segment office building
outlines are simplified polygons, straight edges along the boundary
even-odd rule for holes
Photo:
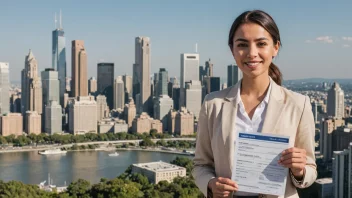
[[[22,111],[22,115],[25,116],[26,112],[29,111],[35,111],[39,114],[42,114],[42,86],[40,78],[38,76],[38,71],[37,73],[38,66],[37,62],[31,50],[30,50],[28,55],[26,56],[25,61],[25,67],[22,71],[22,84],[21,88],[22,92],[21,93]]]
[[[52,33],[52,68],[58,72],[59,88],[59,98],[57,101],[63,106],[64,94],[66,91],[67,64],[66,63],[66,47],[65,45],[66,41],[62,24],[61,16],[61,12],[60,11],[60,16],[59,27],[55,27],[55,29]],[[56,18],[55,21],[56,23]]]
[[[333,168],[333,197],[344,198],[348,198],[352,197],[352,142],[351,142],[348,148],[343,151],[334,151]]]
[[[125,87],[122,76],[118,76],[115,80],[113,88],[113,108],[116,109],[120,108],[123,109],[125,104]]]
[[[186,88],[186,83],[191,81],[192,80],[198,80],[199,74],[199,54],[187,54],[183,53],[185,54],[181,54],[181,70],[180,77],[180,96],[179,98],[180,102],[180,106],[185,106],[186,104],[185,100],[186,100],[185,96]]]
[[[16,137],[22,135],[23,129],[23,116],[19,113],[9,113],[6,115],[1,115],[0,118],[0,125],[1,135],[4,136],[15,135]]]
[[[174,122],[174,130],[171,132],[173,133],[180,136],[185,135],[193,135],[195,131],[194,128],[194,114],[186,109],[187,108],[182,107],[180,111],[173,113],[172,111],[170,114],[170,124],[173,124]]]
[[[157,97],[161,95],[167,95],[168,93],[168,86],[167,88],[168,82],[168,73],[165,68],[160,68],[158,75],[158,89],[156,97]]]
[[[141,163],[132,165],[132,173],[139,173],[146,176],[148,179],[150,183],[156,184],[160,182],[161,181],[165,181],[172,182],[175,177],[185,177],[186,175],[186,168],[167,163],[163,162],[159,162]]]
[[[45,108],[45,132],[51,135],[55,134],[56,133],[60,133],[63,131],[62,128],[62,118],[63,120],[62,113],[62,108],[60,104],[56,101],[49,101]]]
[[[320,152],[323,156],[324,161],[328,161],[331,160],[333,151],[332,144],[333,146],[332,139],[332,134],[338,127],[343,126],[345,125],[345,121],[341,119],[328,118],[324,120],[323,120],[321,124],[320,137],[319,144],[320,142]]]
[[[163,124],[163,131],[167,131],[168,129],[168,121],[167,116],[170,110],[173,109],[173,100],[167,95],[160,95],[159,97],[155,99],[154,106],[154,118],[160,120]]]
[[[93,133],[97,133],[97,104],[95,100],[94,101],[94,96],[79,96],[78,99],[73,99],[72,102],[69,102],[69,116],[68,114],[69,120],[69,132],[73,133],[74,135],[78,134]]]
[[[162,125],[161,121],[157,120],[153,120],[146,112],[142,112],[139,116],[134,119],[132,123],[132,132],[137,133],[142,133],[146,132],[149,133],[151,129],[155,129],[158,133],[162,133]]]
[[[142,111],[150,113],[152,110],[152,105],[150,105],[151,99],[150,101],[151,93],[150,72],[151,68],[150,63],[151,63],[150,54],[151,56],[150,47],[150,38],[148,37],[136,37],[135,40],[135,61],[133,77],[134,83],[132,84],[138,84],[139,86],[139,90],[136,90],[136,93],[133,89],[133,94],[141,94],[139,95],[140,99],[140,106],[137,105],[137,112],[141,113]]]
[[[332,86],[328,91],[328,99],[327,110],[328,116],[336,117],[339,118],[343,118],[344,116],[344,93],[339,84],[335,82],[334,82]]]
[[[185,107],[196,116],[196,120],[198,120],[199,114],[201,108],[202,100],[202,87],[200,81],[193,81],[193,80],[189,83],[187,83],[186,88],[186,100]]]
[[[133,90],[133,86],[132,82],[133,84],[132,76],[124,75],[122,77],[124,83],[125,89],[125,102],[129,101],[129,98],[134,96],[132,94]]]
[[[211,59],[209,59],[209,60],[205,62],[205,70],[206,76],[211,77],[215,76],[213,74],[213,62],[212,64]]]
[[[26,114],[26,122],[25,131],[28,135],[31,134],[39,135],[41,132],[42,125],[41,120],[41,114],[40,116],[37,112],[27,111]]]
[[[124,110],[125,119],[128,125],[129,129],[132,129],[132,123],[136,116],[136,106],[132,97],[130,97],[128,102],[129,103],[125,105]]]
[[[88,81],[88,92],[90,95],[94,95],[94,97],[97,93],[97,79],[96,81],[95,77],[91,77]]]
[[[242,77],[242,73],[240,69],[239,69],[237,65],[235,65],[231,64],[233,65],[228,65],[227,70],[227,87],[230,87],[236,84]]]
[[[108,87],[112,87],[114,82],[114,63],[98,63],[97,68],[97,73],[98,77],[97,80],[98,90],[99,94],[103,93],[106,88]]]
[[[204,88],[205,86],[206,94],[208,94],[215,91],[219,91],[220,89],[220,77],[204,77],[203,82]]]
[[[82,40],[73,40],[72,43],[72,53],[71,57],[72,59],[72,63],[71,65],[72,69],[71,76],[72,74],[71,91],[72,97],[83,96],[88,96],[88,89],[87,68],[87,54],[84,45],[84,41]]]
[[[9,77],[9,63],[1,62],[0,63],[0,114],[5,114],[10,112],[10,105],[9,90],[10,86]]]
[[[106,97],[103,95],[99,95],[96,97],[97,111],[97,120],[99,121],[103,119],[104,118],[110,117],[109,116],[109,108],[108,106]]]

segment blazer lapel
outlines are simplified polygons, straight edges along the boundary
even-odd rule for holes
[[[222,137],[224,144],[225,151],[224,156],[228,157],[230,169],[232,169],[234,151],[235,131],[234,132],[235,126],[235,122],[237,110],[236,99],[238,90],[238,86],[242,85],[240,80],[239,82],[230,89],[227,95],[224,99],[224,101],[222,105],[222,115],[221,119],[222,127]]]
[[[275,83],[271,78],[272,87],[266,112],[265,119],[263,124],[262,133],[280,133],[279,131],[275,130],[275,128],[278,122],[279,121],[284,108],[284,96],[282,92],[281,87]]]

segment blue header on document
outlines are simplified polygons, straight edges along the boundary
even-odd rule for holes
[[[259,140],[270,141],[284,143],[289,143],[289,138],[282,138],[270,136],[258,135],[251,134],[245,133],[239,133],[239,137],[241,138],[254,139]]]

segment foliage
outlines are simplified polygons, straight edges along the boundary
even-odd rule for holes
[[[178,166],[185,167],[186,169],[187,175],[191,177],[192,177],[191,170],[192,172],[194,165],[193,167],[193,162],[190,158],[182,157],[175,157],[177,158],[169,163],[174,164]]]
[[[172,198],[177,197],[184,198],[203,197],[201,193],[195,184],[193,178],[189,177],[175,177],[172,183],[166,181],[162,181],[157,184],[152,184],[145,175],[137,173],[132,173],[132,165],[127,168],[125,172],[118,177],[113,179],[102,178],[98,184],[91,185],[88,181],[81,179],[71,183],[68,187],[66,192],[57,194],[40,190],[36,185],[28,185],[15,181],[5,183],[0,180],[0,197],[24,197],[65,198],[86,198],[90,197],[97,198],[120,198],[140,198],[144,197],[149,198]],[[178,157],[170,163],[186,167],[190,166],[191,162],[190,158]]]
[[[53,193],[48,192],[41,190],[40,190],[38,186],[34,185],[23,184],[22,182],[18,181],[10,181],[6,183],[0,180],[0,197],[6,198],[19,197],[41,197],[46,198],[53,197]]]

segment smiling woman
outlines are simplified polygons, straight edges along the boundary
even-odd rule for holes
[[[204,194],[209,197],[239,197],[252,198],[256,197],[278,198],[278,196],[266,194],[257,191],[249,192],[243,192],[237,182],[230,179],[234,169],[233,165],[235,149],[236,133],[241,132],[246,133],[272,133],[289,137],[289,149],[284,150],[279,155],[277,164],[289,169],[287,185],[283,185],[285,192],[280,198],[298,198],[296,188],[306,188],[314,182],[317,176],[314,152],[314,142],[315,126],[309,97],[301,95],[281,87],[282,75],[277,66],[272,62],[274,57],[277,56],[281,43],[279,29],[270,15],[260,10],[246,11],[236,18],[230,30],[228,41],[232,54],[239,68],[243,72],[243,77],[236,85],[220,91],[211,93],[205,97],[199,117],[193,175],[197,185]],[[259,188],[254,183],[252,189]]]

